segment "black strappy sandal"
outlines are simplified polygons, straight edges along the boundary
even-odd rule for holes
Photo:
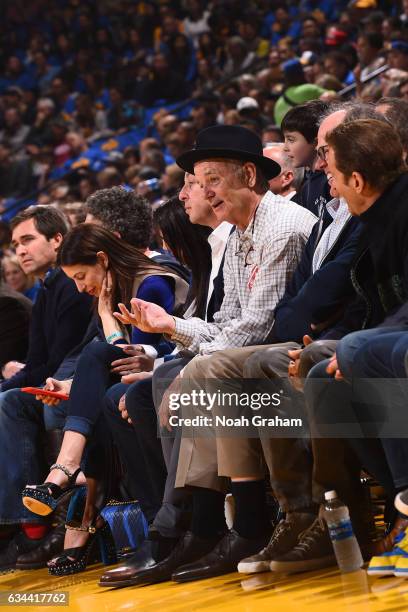
[[[74,489],[84,485],[77,485],[76,480],[82,468],[78,468],[73,474],[67,468],[61,464],[53,464],[49,470],[57,469],[61,470],[68,478],[68,482],[66,486],[62,487],[50,482],[46,482],[40,485],[33,487],[26,487],[22,492],[22,501],[25,507],[37,515],[45,516],[53,512],[60,502]]]
[[[62,554],[47,563],[49,573],[53,575],[62,576],[77,573],[84,571],[89,564],[96,562],[100,559],[105,565],[113,564],[117,562],[116,550],[113,538],[108,523],[104,522],[100,527],[96,527],[97,517],[89,527],[77,526],[72,523],[65,524],[66,529],[85,532],[89,532],[90,536],[85,545],[64,550]],[[99,546],[99,555],[95,554],[95,546],[97,543]]]

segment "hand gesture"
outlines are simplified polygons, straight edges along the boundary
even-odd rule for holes
[[[142,331],[150,333],[166,333],[170,335],[175,331],[175,319],[170,315],[161,307],[155,304],[135,298],[131,299],[131,311],[128,310],[124,304],[120,303],[118,305],[120,312],[113,312],[114,316],[123,324],[129,324],[137,328]]]

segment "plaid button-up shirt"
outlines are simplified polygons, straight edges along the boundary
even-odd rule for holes
[[[214,315],[214,323],[208,323],[196,317],[185,319],[175,318],[176,326],[172,339],[195,354],[207,354],[219,350],[261,344],[266,341],[273,325],[275,307],[283,295],[287,285],[300,259],[306,242],[317,219],[310,211],[269,191],[262,199],[248,227],[242,232],[237,229],[230,237],[227,246],[223,271],[224,279],[224,298],[220,311]]]

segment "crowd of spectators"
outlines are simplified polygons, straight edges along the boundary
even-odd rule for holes
[[[259,0],[248,3],[232,0],[204,3],[199,0],[143,2],[123,0],[117,2],[62,0],[53,3],[37,0],[27,8],[22,1],[3,5],[0,59],[0,194],[3,217],[8,220],[28,202],[68,204],[83,202],[94,189],[125,184],[154,201],[175,194],[183,179],[173,164],[176,157],[191,146],[198,131],[214,123],[239,124],[256,131],[266,141],[281,140],[279,127],[285,112],[294,105],[319,97],[334,98],[343,87],[354,83],[360,96],[367,102],[388,94],[408,98],[408,5],[372,0],[336,1],[312,0],[299,3]],[[364,86],[366,75],[386,63],[391,69]]]

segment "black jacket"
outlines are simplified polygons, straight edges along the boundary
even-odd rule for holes
[[[79,293],[74,283],[58,268],[48,274],[38,295],[32,311],[28,356],[25,367],[13,377],[3,382],[0,391],[27,386],[37,386],[42,384],[48,376],[52,376],[56,371],[67,354],[82,341],[92,315],[92,297]]]
[[[23,295],[12,290],[4,284],[0,282],[0,368],[7,362],[12,360],[23,361],[27,355],[29,335],[29,328],[32,305],[31,301]]]
[[[330,194],[330,187],[325,173],[321,171],[308,171],[300,189],[291,199],[300,205],[306,208],[318,217],[325,211],[325,205],[333,198]]]
[[[362,236],[351,269],[351,277],[357,297],[348,309],[334,331],[341,334],[333,337],[339,337],[356,330],[381,326],[408,325],[408,173],[404,173],[386,190],[370,208],[359,217],[363,225]]]
[[[353,299],[354,293],[350,277],[350,270],[361,232],[361,222],[354,217],[348,220],[339,236],[325,257],[319,269],[313,275],[312,268],[313,257],[316,246],[316,240],[319,229],[319,223],[315,224],[297,268],[282,298],[275,309],[275,320],[270,341],[277,342],[297,341],[301,343],[305,334],[322,338],[326,335],[325,331],[319,335],[312,332],[310,325],[324,322],[346,307],[347,303]]]

